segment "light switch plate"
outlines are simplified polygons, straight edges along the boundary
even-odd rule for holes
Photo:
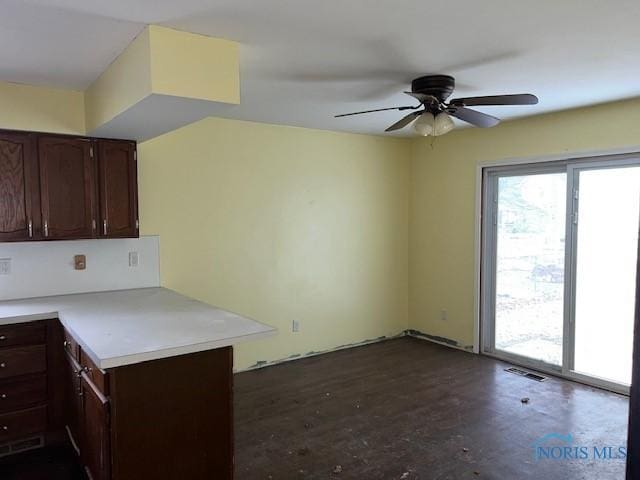
[[[0,275],[10,275],[11,273],[11,258],[1,258],[0,261]]]
[[[138,267],[139,263],[139,255],[137,251],[131,251],[133,252],[129,252],[129,267]]]

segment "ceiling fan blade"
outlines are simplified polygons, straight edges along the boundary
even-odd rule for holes
[[[454,99],[450,101],[450,105],[471,106],[488,106],[511,105],[534,105],[538,103],[538,99],[535,95],[529,94],[513,94],[511,95],[503,95],[485,96],[461,98]]]
[[[450,115],[478,127],[487,128],[495,126],[500,123],[501,120],[492,116],[478,111],[461,107],[456,107],[446,110]]]
[[[413,121],[422,114],[422,111],[418,112],[413,112],[407,115],[400,120],[389,127],[384,131],[388,132],[397,130],[401,129]]]
[[[421,106],[402,106],[400,107],[394,107],[378,109],[348,113],[344,114],[335,115],[334,119],[335,118],[349,116],[353,115],[357,115],[376,112],[392,110],[398,110],[400,111],[419,108]]]

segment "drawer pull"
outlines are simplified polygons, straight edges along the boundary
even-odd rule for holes
[[[6,336],[4,335],[0,335],[0,341],[6,340]]]
[[[7,395],[5,394],[1,394],[0,397],[0,399],[6,399],[7,397]]]
[[[0,428],[4,431],[8,431],[8,426],[5,425]]]
[[[0,362],[0,368],[4,368],[6,367],[6,363],[2,362],[1,364]]]
[[[67,340],[64,340],[63,345],[65,348],[69,347],[70,344],[69,343]]]

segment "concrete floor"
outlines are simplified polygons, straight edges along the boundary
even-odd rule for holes
[[[456,480],[477,478],[502,480],[543,479],[547,480],[624,479],[624,459],[593,459],[593,447],[626,446],[628,398],[554,377],[540,383],[504,371],[505,363],[411,338],[404,338],[333,353],[236,375],[236,480],[269,479],[449,479]],[[572,446],[586,447],[590,459],[536,459],[534,443],[547,434],[572,435]],[[544,448],[568,446],[563,440],[552,439],[542,442]]]

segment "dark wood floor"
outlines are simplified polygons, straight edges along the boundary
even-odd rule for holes
[[[434,479],[559,480],[584,479],[615,480],[624,478],[624,460],[535,460],[533,442],[549,433],[572,434],[577,445],[584,446],[626,446],[628,401],[625,397],[556,378],[540,383],[505,372],[505,363],[411,338],[402,338],[236,375],[236,480],[269,479]],[[526,404],[521,401],[525,396],[531,400]]]
[[[236,455],[236,480],[271,479],[385,479],[461,480],[470,479],[521,480],[526,479],[563,480],[581,479],[616,480],[624,478],[624,462],[620,460],[534,460],[533,442],[549,433],[572,434],[578,445],[614,446],[626,444],[628,398],[567,381],[551,378],[541,384],[503,371],[507,364],[412,338],[402,338],[235,375]],[[43,450],[0,460],[0,480],[76,480],[80,477],[69,452]],[[531,400],[526,404],[520,402],[525,396]]]

